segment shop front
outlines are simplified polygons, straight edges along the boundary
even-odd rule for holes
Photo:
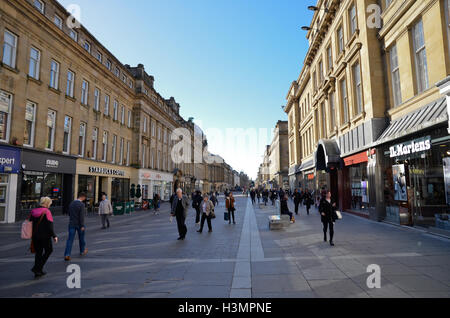
[[[18,206],[16,215],[16,219],[19,220],[26,218],[32,209],[39,207],[40,198],[46,196],[51,198],[53,202],[51,208],[52,213],[58,215],[66,213],[68,207],[74,196],[74,176],[76,172],[76,159],[72,157],[25,149],[22,150],[21,166],[22,170],[18,182],[20,190],[18,197]]]
[[[132,183],[141,185],[142,191],[142,200],[152,200],[155,193],[159,194],[160,198],[164,201],[168,201],[172,195],[173,181],[174,177],[172,174],[146,169],[140,169],[134,171],[132,175]]]
[[[83,192],[87,194],[87,201],[86,203],[88,211],[94,211],[100,200],[103,193],[114,203],[128,202],[130,199],[130,182],[133,168],[113,165],[82,159],[78,159],[76,162],[75,191],[75,197],[78,193]]]
[[[14,223],[16,218],[16,205],[18,178],[20,172],[21,158],[21,150],[17,148],[5,146],[0,146],[0,223]]]
[[[370,204],[369,195],[369,183],[368,162],[369,160],[368,151],[364,151],[354,155],[343,158],[344,164],[342,175],[343,175],[342,181],[344,190],[342,204],[342,210],[356,214],[365,217],[369,217],[369,208]]]
[[[450,139],[446,126],[426,132],[421,132],[422,136],[415,139],[406,138],[398,140],[394,143],[384,145],[381,149],[384,156],[384,196],[386,208],[386,221],[407,225],[417,225],[427,227],[433,227],[437,225],[436,220],[440,215],[447,215],[450,210],[450,198],[448,194],[450,177],[449,173],[450,159]]]

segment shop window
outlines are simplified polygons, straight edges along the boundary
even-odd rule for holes
[[[23,178],[21,186],[21,210],[27,210],[39,207],[40,198],[46,196],[50,197],[53,201],[52,208],[62,206],[62,193],[63,179],[62,174],[48,173],[35,172],[23,171]]]
[[[351,210],[356,211],[362,212],[367,211],[369,203],[368,181],[367,170],[367,163],[356,165],[349,167],[349,171],[351,187]]]

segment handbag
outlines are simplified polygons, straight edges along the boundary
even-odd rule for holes
[[[29,249],[31,254],[35,254],[36,252],[34,246],[33,240],[32,239],[32,235],[31,235],[30,239],[31,237],[30,247]],[[38,222],[36,229],[37,229],[39,225],[42,221],[44,216],[46,213],[42,213],[42,214]],[[29,221],[30,224],[31,222],[31,228],[33,222]],[[32,233],[32,229],[31,232]],[[31,219],[31,216],[30,217]]]
[[[336,216],[338,220],[341,220],[343,218],[341,212],[339,211],[335,211]]]
[[[225,221],[229,221],[229,214],[230,213],[226,212],[224,214],[224,219]]]
[[[32,237],[32,226],[33,222],[28,219],[22,223],[21,234],[21,238],[24,239],[31,239]]]
[[[213,208],[212,211],[210,213],[210,217],[211,219],[215,219],[216,217],[214,210]]]

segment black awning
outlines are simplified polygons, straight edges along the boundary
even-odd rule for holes
[[[320,171],[323,170],[327,170],[332,167],[341,168],[341,154],[340,149],[336,141],[327,139],[329,140],[320,140],[318,146],[317,150],[315,154],[316,170]]]

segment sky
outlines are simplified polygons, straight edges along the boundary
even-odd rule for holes
[[[144,65],[147,72],[155,77],[155,89],[166,99],[173,96],[181,106],[181,115],[186,119],[192,116],[208,137],[209,151],[222,157],[236,170],[243,171],[255,180],[264,153],[265,145],[271,143],[273,130],[278,120],[287,120],[287,116],[282,109],[291,83],[299,76],[307,49],[306,32],[301,30],[301,26],[309,25],[313,12],[307,10],[307,6],[316,4],[315,0],[93,0],[58,0],[66,8],[73,3],[79,6],[81,23],[117,58],[124,64],[135,66],[140,63]]]

